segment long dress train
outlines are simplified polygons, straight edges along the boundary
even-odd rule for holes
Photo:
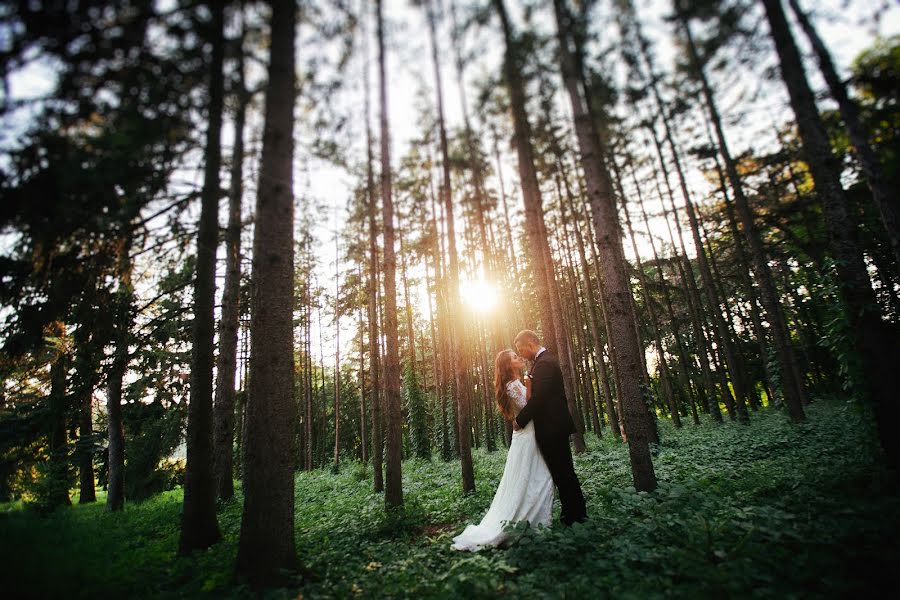
[[[480,523],[467,526],[463,532],[454,538],[452,547],[457,550],[475,551],[487,546],[498,546],[508,538],[508,533],[502,530],[507,523],[525,520],[532,525],[549,525],[551,520],[554,486],[549,470],[537,446],[532,421],[524,428],[513,432],[502,477],[490,507]],[[525,386],[517,380],[508,383],[506,388],[518,411],[525,405]]]

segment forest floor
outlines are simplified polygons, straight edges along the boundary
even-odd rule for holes
[[[712,598],[866,597],[895,587],[896,568],[900,563],[900,489],[882,465],[870,420],[851,403],[818,401],[809,407],[808,422],[793,427],[782,412],[766,409],[754,415],[751,424],[685,426],[680,432],[661,422],[662,443],[654,460],[660,488],[652,494],[634,492],[625,445],[610,438],[588,440],[588,451],[576,458],[576,468],[588,500],[589,522],[569,528],[517,529],[511,547],[466,554],[450,550],[450,540],[468,522],[481,520],[502,472],[505,451],[475,453],[476,494],[461,498],[458,462],[408,460],[403,467],[406,508],[404,515],[385,515],[382,496],[371,493],[371,469],[364,475],[359,464],[347,464],[338,475],[322,469],[296,476],[296,542],[301,561],[317,578],[264,594],[271,598],[385,597]],[[176,558],[182,495],[180,488],[113,514],[104,513],[103,500],[42,517],[18,505],[0,505],[0,559],[4,597],[89,598],[250,597],[249,589],[231,582],[242,508],[240,490],[234,501],[219,505],[219,522],[225,540],[209,550],[181,560]]]

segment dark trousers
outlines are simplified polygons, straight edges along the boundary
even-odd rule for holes
[[[585,500],[574,468],[572,455],[567,436],[558,438],[538,441],[538,445],[547,465],[554,483],[558,490],[561,506],[561,512],[560,519],[563,524],[570,525],[574,522],[583,522],[586,518],[586,511]]]

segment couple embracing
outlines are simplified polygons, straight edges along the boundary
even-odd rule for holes
[[[576,431],[566,400],[562,375],[556,356],[544,348],[534,331],[524,330],[517,335],[514,343],[516,350],[502,350],[495,359],[495,383],[497,404],[503,416],[513,424],[513,433],[502,477],[489,510],[479,525],[470,525],[453,540],[453,548],[459,550],[478,550],[483,547],[501,545],[509,535],[503,530],[505,524],[525,520],[532,525],[550,525],[555,485],[558,489],[561,506],[560,520],[565,525],[584,521],[586,517],[585,501],[574,467],[568,436]],[[519,379],[526,366],[526,360],[532,361],[532,367],[523,379]]]

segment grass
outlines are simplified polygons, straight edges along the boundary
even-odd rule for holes
[[[325,469],[296,475],[295,527],[298,555],[317,580],[295,580],[295,585],[263,594],[271,598],[385,597],[708,598],[746,598],[862,597],[874,594],[890,577],[900,558],[900,491],[882,465],[870,420],[850,403],[820,402],[809,406],[809,422],[793,427],[778,411],[762,411],[749,426],[706,424],[677,431],[661,422],[662,443],[654,460],[660,489],[650,495],[633,491],[625,446],[609,438],[589,440],[588,450],[575,461],[588,502],[589,524],[538,531],[518,526],[511,548],[471,554],[450,551],[450,540],[467,522],[481,520],[502,472],[505,452],[475,452],[476,494],[461,497],[459,464],[416,460],[404,462],[405,512],[388,516],[360,466],[348,464],[336,475]],[[105,514],[102,493],[97,504],[72,507],[43,518],[18,505],[0,505],[0,563],[6,573],[4,591],[16,597],[118,598],[251,597],[250,590],[231,581],[242,507],[240,497],[219,506],[218,517],[224,540],[209,550],[179,560],[176,555],[182,495],[176,489],[115,514]]]

